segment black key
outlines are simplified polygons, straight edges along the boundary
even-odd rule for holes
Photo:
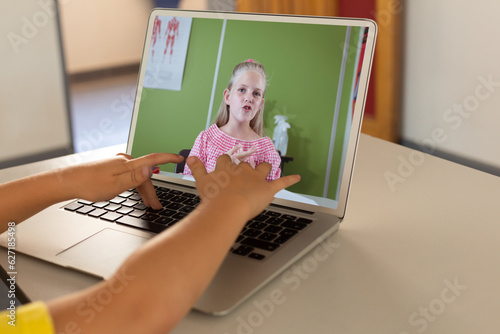
[[[112,222],[122,217],[123,216],[114,212],[107,212],[107,213],[101,216],[100,218],[104,220]]]
[[[283,235],[287,235],[292,236],[298,233],[298,231],[297,230],[289,229],[285,229],[278,234]]]
[[[174,220],[167,225],[170,226],[171,226],[179,222],[181,220],[176,219],[172,219]]]
[[[244,236],[240,235],[239,235],[236,241],[237,242],[239,242],[245,238]]]
[[[200,200],[195,198],[191,198],[193,199],[188,199],[183,203],[184,205],[195,206],[199,204]]]
[[[140,202],[134,206],[134,209],[141,210],[145,210],[147,207],[144,203]]]
[[[120,205],[111,203],[112,204],[110,204],[105,207],[104,208],[108,211],[115,211],[121,208],[121,206]]]
[[[175,195],[182,195],[183,193],[182,191],[171,189],[170,192],[171,193]]]
[[[170,201],[177,203],[183,203],[186,199],[187,201],[187,198],[179,195],[178,195],[176,196],[175,196],[171,198],[170,197]]]
[[[168,193],[163,193],[159,195],[158,194],[158,198],[162,200],[168,200],[175,196],[174,194]]]
[[[274,242],[279,244],[283,244],[293,237],[293,235],[280,235],[279,237],[274,240]]]
[[[171,202],[167,200],[163,200],[161,199],[159,200],[161,205],[163,206],[161,207],[165,207],[172,203],[173,202]]]
[[[82,207],[75,212],[82,214],[87,214],[94,210],[95,208],[91,206],[86,205]]]
[[[160,217],[154,220],[154,222],[159,224],[166,225],[170,223],[174,220],[173,218],[160,216]]]
[[[195,198],[196,196],[196,194],[188,193],[183,193],[183,196],[186,197],[191,198]]]
[[[258,235],[258,239],[266,241],[270,241],[274,240],[274,239],[279,236],[277,234],[265,232],[266,233],[262,233],[259,237]]]
[[[279,226],[274,225],[270,225],[264,229],[264,231],[272,233],[276,233],[280,232],[283,228]]]
[[[272,217],[267,220],[266,219],[266,223],[276,225],[278,225],[285,221],[285,220],[281,218]]]
[[[306,224],[301,223],[293,221],[285,221],[285,222],[281,224],[281,226],[291,228],[298,230],[301,230],[307,226]]]
[[[297,218],[296,216],[288,215],[284,214],[280,217],[287,220],[296,220]]]
[[[248,226],[251,228],[257,229],[258,230],[262,230],[266,228],[268,226],[270,226],[268,224],[259,222],[253,222]]]
[[[154,213],[147,213],[140,218],[142,219],[150,221],[154,221],[156,219],[160,217],[160,216]]]
[[[116,222],[120,224],[126,225],[150,231],[157,233],[159,233],[166,229],[166,226],[149,221],[141,219],[142,218],[137,218],[126,216],[124,216],[119,219]]]
[[[298,221],[296,222],[308,224],[312,222],[312,220],[310,219],[304,218],[300,218],[296,220]]]
[[[92,211],[88,214],[88,215],[92,217],[96,217],[95,218],[99,217],[108,212],[109,211],[107,211],[103,209],[96,209]]]
[[[100,201],[102,202],[97,202],[93,204],[94,207],[99,208],[103,208],[107,206],[108,204],[109,206],[109,202],[105,201]]]
[[[187,213],[179,212],[178,212],[172,216],[172,218],[180,220],[184,218],[184,217],[188,215]]]
[[[243,245],[249,246],[266,250],[271,251],[272,251],[276,250],[279,246],[279,244],[269,242],[252,238],[246,238],[240,242]]]
[[[159,215],[164,216],[170,217],[174,215],[175,213],[176,215],[176,211],[168,209],[164,209],[160,211]]]
[[[286,242],[299,232],[297,230],[287,229],[283,229],[285,230],[281,231],[279,237],[274,240],[275,244],[276,243],[282,244]]]
[[[249,229],[242,233],[242,234],[249,237],[256,237],[262,233],[261,231],[253,229]]]
[[[64,209],[69,211],[73,211],[73,212],[83,207],[83,204],[81,204],[77,202],[72,202],[64,207]]]
[[[185,205],[177,211],[180,211],[178,212],[189,213],[194,210],[194,207],[190,206],[187,206]]]
[[[182,204],[174,203],[170,203],[170,204],[165,207],[165,208],[173,210],[177,210],[181,208],[182,208],[183,205]]]
[[[280,213],[271,211],[267,211],[265,214],[265,215],[273,217],[280,217],[281,215]]]
[[[248,254],[254,250],[254,248],[246,246],[239,246],[238,248],[232,251],[235,254],[242,255],[244,256]]]
[[[265,257],[264,255],[256,253],[252,253],[247,257],[259,260],[263,260]]]
[[[129,213],[129,216],[133,217],[138,218],[142,217],[145,213],[145,211],[139,210],[134,210],[133,212]]]
[[[149,213],[154,213],[158,214],[160,213],[162,209],[156,210],[150,207],[148,207],[144,210]]]
[[[264,214],[261,214],[252,219],[255,221],[261,221],[261,222],[265,221],[270,217]]]

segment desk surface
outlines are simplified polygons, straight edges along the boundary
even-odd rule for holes
[[[220,334],[247,333],[406,333],[496,333],[500,327],[497,314],[500,307],[500,225],[498,219],[500,215],[500,178],[433,157],[362,134],[346,218],[339,231],[300,260],[229,315],[215,318],[192,311],[179,325],[173,333],[216,333]],[[96,278],[45,263],[22,255],[18,260],[18,282],[32,298],[47,300],[88,286],[97,282]],[[0,182],[25,174],[63,165],[69,162],[67,157],[0,171]],[[88,153],[83,159],[94,159],[118,149]],[[0,250],[0,263],[6,264],[5,249]]]

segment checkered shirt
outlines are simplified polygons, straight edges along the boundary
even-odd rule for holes
[[[256,148],[256,152],[247,158],[246,162],[250,162],[253,158],[254,165],[256,166],[263,162],[267,162],[271,164],[272,168],[266,179],[268,182],[279,178],[281,173],[280,169],[281,159],[273,144],[272,140],[268,137],[264,137],[250,141],[243,140],[232,137],[221,131],[215,123],[206,130],[201,132],[196,139],[189,155],[198,157],[204,164],[208,173],[215,169],[217,158],[230,150],[236,145],[240,144],[245,152],[253,146]],[[193,175],[186,163],[183,175]]]

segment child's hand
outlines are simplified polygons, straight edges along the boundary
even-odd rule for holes
[[[266,178],[272,168],[269,163],[261,163],[255,169],[246,163],[234,164],[228,155],[223,155],[218,158],[215,170],[208,174],[202,162],[196,157],[192,156],[187,159],[187,163],[191,170],[196,181],[196,186],[199,194],[204,204],[215,202],[221,203],[224,207],[229,208],[236,207],[244,212],[248,209],[249,216],[246,218],[250,219],[260,213],[270,203],[277,192],[300,181],[300,175],[294,175],[286,176],[267,183]]]
[[[154,153],[135,159],[127,154],[120,154],[112,158],[100,161],[70,167],[67,172],[63,174],[61,181],[65,182],[70,181],[68,186],[74,188],[74,197],[94,201],[99,201],[108,200],[129,189],[136,188],[141,196],[145,205],[154,209],[161,209],[161,205],[158,199],[150,178],[153,167],[159,165],[171,162],[176,163],[181,163],[184,158],[175,154],[163,153]]]
[[[253,145],[249,150],[245,151],[244,151],[241,145],[237,144],[230,150],[225,154],[228,154],[231,158],[231,159],[234,164],[238,164],[241,162],[250,162],[246,160],[249,158],[247,157],[249,157],[256,152],[256,149]],[[256,168],[255,167],[255,164],[251,162],[252,167]],[[253,162],[253,159],[250,161]]]

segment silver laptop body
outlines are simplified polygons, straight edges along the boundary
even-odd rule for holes
[[[283,165],[283,174],[301,174],[302,181],[279,194],[267,210],[308,222],[296,235],[273,251],[257,249],[259,259],[237,254],[238,242],[232,248],[212,283],[196,304],[194,309],[219,316],[228,313],[261,287],[337,230],[345,213],[372,63],[377,28],[373,21],[362,19],[353,19],[155,9],[150,15],[142,58],[127,150],[128,155],[138,156],[154,152],[178,152],[183,149],[190,149],[198,133],[211,125],[233,68],[240,60],[253,59],[265,65],[268,81],[265,104],[265,127],[270,137],[274,126],[274,115],[285,115],[290,123],[287,160]],[[148,231],[65,210],[70,201],[52,206],[17,226],[17,251],[51,262],[107,279],[134,250],[156,234]],[[174,166],[162,166],[159,174],[152,176],[155,186],[196,194],[193,180],[175,172]],[[6,233],[0,236],[0,244],[6,248]]]

